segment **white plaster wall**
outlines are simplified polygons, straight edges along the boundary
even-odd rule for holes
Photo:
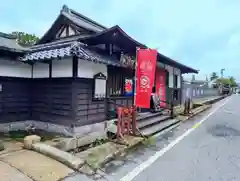
[[[33,78],[49,78],[49,64],[45,63],[35,63],[33,66]]]
[[[173,86],[173,80],[174,76],[173,75],[174,71],[173,67],[172,67],[168,65],[166,65],[166,69],[169,73],[169,88],[173,88],[174,84]]]
[[[66,35],[66,27],[61,34],[60,37],[65,37]]]
[[[178,80],[177,84],[177,88],[181,88],[181,75],[178,75],[177,79],[178,78],[177,82]]]
[[[75,35],[75,31],[70,27],[69,28],[69,36],[74,35]]]
[[[80,59],[78,63],[78,77],[85,78],[93,78],[94,75],[100,72],[102,72],[106,77],[107,75],[107,66],[103,64],[100,64],[84,60],[82,60]]]
[[[103,64],[100,64],[84,60],[79,59],[78,66],[78,77],[83,78],[93,78],[94,75],[100,72],[102,72],[106,77],[107,75],[107,66]],[[73,65],[72,58],[64,58],[66,59],[57,60],[53,60],[52,63],[52,77],[72,77],[72,71]],[[34,65],[33,72],[33,77],[36,78],[48,78],[49,76],[49,68],[48,64],[41,63],[37,63]]]
[[[52,77],[72,77],[72,71],[73,63],[72,58],[66,58],[59,60],[57,59],[52,61]]]
[[[17,61],[12,61],[8,59],[2,58],[0,58],[0,76],[13,77],[27,78],[31,78],[31,73],[32,69],[30,64],[29,66],[29,64]]]
[[[180,69],[174,68],[174,74],[177,75],[177,88],[181,88],[181,73]]]

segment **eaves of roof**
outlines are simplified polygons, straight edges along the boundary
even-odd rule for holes
[[[136,49],[137,47],[142,48],[148,48],[147,46],[139,42],[131,37],[126,33],[117,25],[108,29],[93,35],[87,37],[81,38],[78,40],[83,41],[89,39],[95,38],[99,36],[103,35],[112,31],[113,32],[117,31],[121,33],[121,34],[132,42],[136,45]],[[176,65],[178,68],[182,69],[182,72],[185,73],[198,73],[198,70],[192,68],[178,62],[170,58],[165,56],[158,52],[159,59],[158,60],[161,58],[164,59],[170,64]]]

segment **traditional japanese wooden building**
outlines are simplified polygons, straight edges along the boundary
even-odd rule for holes
[[[60,129],[61,125],[66,128],[101,123],[116,117],[116,113],[115,109],[116,105],[133,105],[133,93],[127,94],[125,87],[125,82],[134,80],[134,68],[136,48],[146,48],[148,47],[138,42],[129,36],[118,26],[108,28],[84,16],[65,6],[63,6],[62,10],[53,24],[37,44],[27,49],[23,48],[16,43],[15,37],[3,34],[0,34],[0,77],[0,122],[6,125],[27,121],[35,124],[46,123],[57,126],[52,129]],[[157,91],[164,92],[159,96],[164,100],[169,101],[174,90],[176,94],[174,103],[177,105],[181,102],[181,74],[188,73],[197,73],[198,71],[175,61],[159,53],[157,57],[156,82]]]

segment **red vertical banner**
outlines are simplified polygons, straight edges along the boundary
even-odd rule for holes
[[[158,68],[156,71],[156,92],[160,99],[161,100],[160,103],[160,107],[165,107],[166,105],[166,103],[161,101],[163,101],[166,101],[166,73],[164,69],[162,69]]]
[[[135,97],[135,106],[141,108],[150,108],[150,102],[153,84],[154,84],[155,74],[156,64],[157,54],[157,50],[147,49],[138,49],[137,52],[137,60],[136,77],[137,79]]]

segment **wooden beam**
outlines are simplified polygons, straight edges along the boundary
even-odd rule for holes
[[[72,72],[73,78],[77,78],[78,76],[78,57],[77,56],[73,56],[72,61],[73,61],[72,68],[73,74]]]
[[[52,78],[52,60],[50,60],[49,65],[49,78]]]
[[[66,30],[66,36],[69,36],[69,25],[67,25],[65,26]]]

